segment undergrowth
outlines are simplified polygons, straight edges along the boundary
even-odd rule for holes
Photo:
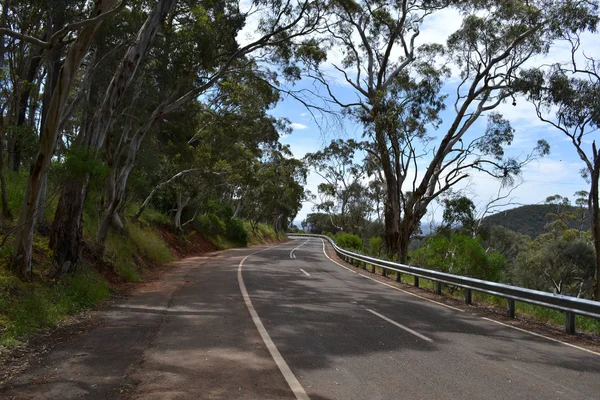
[[[116,274],[121,281],[137,282],[143,280],[145,270],[153,265],[168,263],[174,259],[168,246],[156,227],[172,225],[169,218],[149,206],[137,222],[128,217],[137,211],[138,204],[131,204],[122,212],[125,231],[121,232],[110,231],[105,244],[105,259],[112,267],[112,271],[99,273],[89,260],[80,263],[76,269],[59,280],[52,279],[52,251],[48,246],[49,238],[36,235],[34,246],[34,278],[31,283],[20,280],[10,269],[12,250],[10,241],[0,248],[0,352],[16,347],[40,330],[53,328],[70,315],[93,308],[110,297],[113,290],[106,274]],[[258,223],[253,230],[249,223],[240,220],[230,219],[221,233],[213,236],[204,235],[220,249],[271,242],[281,239],[270,226]],[[99,217],[96,199],[91,194],[84,211],[84,238],[87,243],[93,243],[98,229]],[[23,197],[17,193],[10,193],[10,201],[15,211]],[[24,185],[25,177],[8,175],[8,179],[20,180]],[[49,202],[48,221],[56,205]],[[177,235],[179,241],[186,241],[187,235]],[[16,181],[10,187],[18,186]]]

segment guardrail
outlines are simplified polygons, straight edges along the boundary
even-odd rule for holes
[[[395,271],[397,275],[396,280],[401,282],[401,274],[413,275],[415,288],[419,286],[419,278],[427,279],[436,283],[435,293],[442,295],[442,284],[463,288],[465,291],[465,304],[472,304],[472,290],[504,298],[507,300],[507,313],[510,318],[515,318],[515,301],[541,306],[565,312],[565,331],[570,334],[575,333],[575,316],[580,315],[600,319],[600,302],[582,299],[569,296],[561,295],[504,284],[476,279],[392,262],[370,257],[341,248],[328,236],[311,234],[288,234],[289,237],[316,237],[329,241],[338,256],[348,262],[357,266],[366,268],[368,264],[372,266],[373,274],[376,270],[375,266],[382,268],[382,275],[386,275],[387,271]]]

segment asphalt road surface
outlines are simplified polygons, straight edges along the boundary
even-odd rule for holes
[[[487,320],[473,314],[419,298],[364,277],[335,263],[325,255],[323,242],[316,238],[302,238],[278,246],[226,251],[216,256],[183,260],[164,278],[102,312],[98,326],[86,334],[53,350],[39,364],[0,389],[0,399],[128,398],[141,399],[457,399],[600,399],[600,355],[552,341]]]

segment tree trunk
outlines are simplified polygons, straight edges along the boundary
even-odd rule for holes
[[[176,174],[166,181],[162,182],[155,187],[146,198],[136,213],[133,217],[134,220],[138,220],[141,215],[145,209],[149,204],[156,192],[162,188],[168,185],[180,177],[190,173],[200,170],[196,168],[192,169],[184,170]]]
[[[72,219],[73,215],[82,216],[84,202],[75,201],[71,201],[71,199],[85,198],[85,193],[82,193],[83,188],[81,182],[75,181],[65,182],[61,187],[61,194],[56,212],[54,218],[50,239],[50,247],[54,252],[54,261],[58,271],[62,274],[68,272],[70,266],[74,266],[79,254],[79,247],[83,236],[82,225],[82,218]]]
[[[4,141],[5,137],[4,130],[4,120],[3,111],[4,110],[0,109],[0,183],[1,193],[2,211],[2,215],[3,219],[8,220],[12,220],[12,214],[8,203],[6,186],[6,182],[4,174]]]
[[[591,188],[589,196],[589,202],[591,221],[591,228],[595,251],[595,267],[593,291],[593,296],[596,301],[600,301],[600,222],[599,186],[600,172],[600,156],[594,153],[594,169],[591,174]]]
[[[420,221],[421,215],[415,215],[412,204],[408,204],[404,211],[401,221],[399,223],[398,255],[400,263],[404,264],[408,263],[409,247],[411,238],[418,223]]]
[[[76,39],[70,46],[59,75],[57,87],[53,93],[48,109],[45,126],[41,132],[39,150],[34,162],[31,167],[21,213],[17,225],[19,229],[17,229],[13,267],[18,274],[30,280],[32,271],[31,264],[33,238],[40,193],[44,180],[47,175],[58,137],[58,127],[62,113],[81,63],[92,43],[96,30],[102,21],[101,20],[85,26],[81,29]],[[98,0],[96,4],[95,15],[99,15],[113,6],[116,0]]]
[[[385,232],[384,234],[387,252],[391,255],[400,253],[400,231],[399,227],[400,209],[399,199],[397,195],[397,187],[395,179],[387,181],[387,191],[384,209],[384,216]]]
[[[42,179],[40,189],[39,199],[38,199],[36,224],[42,223],[44,220],[44,212],[46,207],[47,187],[48,176],[46,174]]]
[[[85,136],[80,141],[81,145],[93,149],[99,149],[103,147],[107,131],[112,122],[113,116],[126,90],[135,76],[137,70],[149,47],[166,16],[176,4],[178,0],[159,0],[154,9],[138,32],[136,41],[130,46],[115,73],[104,96],[102,103],[93,118],[90,130],[86,130]],[[63,216],[60,224],[53,224],[53,236],[57,238],[54,245],[62,248],[72,246],[78,247],[82,236],[76,234],[81,227],[82,212],[89,178],[81,182],[72,184],[78,187],[66,192],[76,193],[76,197],[67,197],[63,199],[65,192],[61,192],[61,197],[57,214]],[[104,217],[96,239],[103,245],[108,233],[108,229],[119,204],[108,205],[108,223]],[[71,252],[67,261],[74,265],[77,261],[77,252]],[[77,240],[77,244],[69,243]]]
[[[178,191],[176,196],[177,202],[177,208],[174,219],[175,228],[179,230],[182,230],[181,218],[183,210],[185,207],[189,202],[191,197],[190,197],[189,193],[185,193],[185,197],[182,199],[181,193],[179,192]]]

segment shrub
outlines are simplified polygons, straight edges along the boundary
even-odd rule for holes
[[[220,219],[217,215],[209,213],[201,216],[197,218],[197,226],[199,231],[204,234],[210,236],[222,236],[226,234],[227,230],[226,224]]]
[[[486,253],[484,248],[482,247],[479,239],[459,234],[454,234],[450,238],[443,236],[434,236],[427,241],[425,245],[411,254],[412,261],[422,267],[465,276],[492,281],[498,281],[501,276],[501,270],[505,264],[505,260],[503,256],[497,253]]]
[[[231,218],[226,225],[226,238],[238,244],[245,246],[248,244],[248,233],[244,226],[244,222],[240,219],[235,218]]]
[[[338,246],[350,250],[361,251],[363,247],[363,243],[361,239],[356,235],[342,232],[338,232],[335,237],[335,240]]]
[[[370,237],[368,241],[369,254],[376,257],[379,257],[381,253],[382,245],[382,238],[380,237]]]

